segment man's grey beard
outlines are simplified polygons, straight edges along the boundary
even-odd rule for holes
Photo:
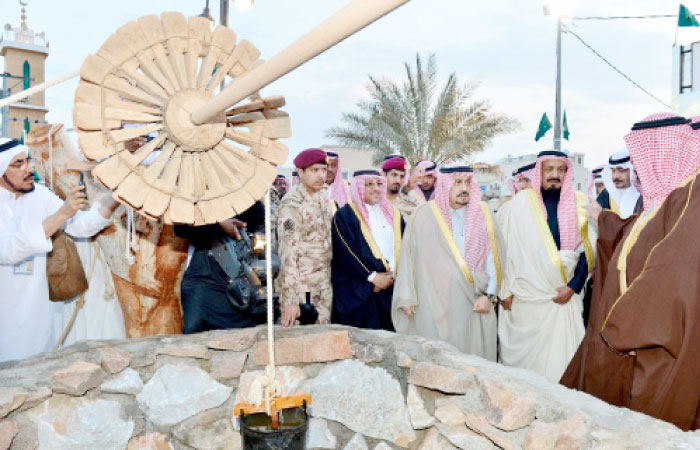
[[[3,175],[3,179],[11,188],[17,192],[22,193],[29,193],[35,190],[35,184],[32,184],[31,188],[19,188],[16,186],[11,182],[9,180],[6,175]]]

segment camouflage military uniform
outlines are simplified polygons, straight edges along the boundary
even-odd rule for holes
[[[331,232],[332,211],[326,188],[311,195],[303,185],[299,184],[282,198],[278,211],[277,227],[279,239],[279,254],[281,261],[281,271],[275,282],[280,298],[280,307],[306,302],[306,292],[311,292],[311,301],[316,307],[319,313],[318,323],[329,323],[332,303],[332,291],[330,265],[332,255]]]
[[[400,212],[405,222],[407,223],[408,219],[415,210],[420,204],[418,199],[412,196],[399,192],[392,203]]]

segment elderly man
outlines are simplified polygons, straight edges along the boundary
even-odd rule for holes
[[[669,113],[658,113],[635,125],[625,140],[643,187],[644,212],[625,219],[592,205],[591,217],[597,217],[600,236],[590,323],[582,344],[561,380],[563,385],[584,391],[614,405],[625,407],[671,422],[686,431],[700,428],[700,300],[697,282],[700,271],[700,242],[697,238],[697,228],[700,221],[700,183],[697,176],[700,165],[700,138],[694,128],[700,127],[700,116],[689,125],[688,120]]]
[[[273,186],[277,192],[280,199],[283,198],[290,189],[289,183],[287,179],[284,175],[280,174],[276,178],[273,184]]]
[[[401,189],[404,184],[407,168],[407,164],[404,158],[399,156],[393,156],[385,160],[382,166],[382,171],[383,175],[386,179],[386,195],[388,199],[400,212],[404,220],[407,220],[419,204],[418,200],[414,197],[403,193]]]
[[[497,321],[493,306],[502,275],[498,231],[488,207],[481,200],[481,188],[473,178],[472,168],[464,166],[451,166],[440,170],[434,200],[422,205],[415,211],[405,232],[392,305],[392,319],[397,332],[405,334],[415,334],[432,339],[439,339],[454,345],[462,351],[496,361],[497,355]]]
[[[88,211],[81,211],[87,204],[84,187],[80,186],[71,190],[64,202],[44,186],[34,184],[34,169],[26,147],[16,140],[2,139],[0,144],[0,205],[0,283],[2,290],[0,297],[0,362],[28,357],[37,353],[51,350],[55,342],[50,321],[51,316],[46,269],[46,256],[52,249],[52,236],[61,229],[75,237],[91,237],[111,223],[111,216],[118,205],[110,196],[97,203]]]
[[[609,164],[602,169],[601,177],[606,189],[598,196],[597,200],[603,208],[614,212],[624,219],[641,212],[643,208],[641,195],[632,181],[634,174],[634,168],[630,160],[629,149],[624,149],[612,155],[609,159]]]
[[[276,280],[282,310],[281,324],[285,327],[291,327],[300,319],[311,316],[306,314],[302,318],[302,307],[305,312],[316,309],[318,323],[329,323],[332,303],[332,293],[330,265],[332,255],[331,236],[332,204],[327,195],[326,189],[326,173],[327,157],[323,150],[313,148],[302,151],[294,160],[300,182],[282,200],[279,207],[277,223],[279,255],[281,260],[280,273]]]
[[[593,264],[594,259],[586,213],[583,208],[586,203],[585,196],[573,190],[573,165],[567,154],[556,151],[546,151],[539,153],[533,175],[532,188],[519,192],[511,202],[505,221],[504,234],[508,249],[505,267],[505,281],[501,295],[504,310],[499,318],[499,332],[502,362],[507,365],[531,369],[555,381],[559,379],[577,348],[584,334],[581,293]]]
[[[333,247],[332,274],[334,296],[332,322],[361,328],[394,330],[391,319],[391,308],[394,275],[401,248],[401,240],[404,223],[399,212],[386,197],[385,179],[376,170],[355,171],[351,185],[351,202],[336,212],[332,225]]]
[[[332,208],[334,213],[348,203],[350,198],[349,187],[347,183],[343,178],[338,154],[334,152],[326,152],[327,156],[327,169],[325,182],[328,187],[328,198],[332,200]]]

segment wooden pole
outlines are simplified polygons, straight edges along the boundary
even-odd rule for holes
[[[191,114],[191,119],[193,123],[198,125],[203,123],[301,65],[407,2],[409,0],[354,0],[311,31],[263,64],[233,82],[217,96]]]
[[[80,71],[78,70],[38,85],[0,100],[0,108],[28,97],[38,92],[44,91],[48,88],[66,81],[72,78],[79,76]]]

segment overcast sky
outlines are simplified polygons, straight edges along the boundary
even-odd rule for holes
[[[493,162],[504,156],[536,152],[552,146],[552,131],[537,144],[533,139],[542,112],[554,117],[555,45],[555,22],[543,16],[541,0],[414,0],[264,89],[262,95],[284,94],[292,121],[293,137],[285,141],[293,154],[307,147],[335,143],[324,136],[324,130],[338,123],[342,112],[351,111],[364,94],[368,75],[402,78],[404,61],[412,61],[417,51],[426,56],[435,52],[441,80],[454,71],[462,81],[480,81],[475,97],[490,100],[494,111],[510,114],[522,123],[521,131],[496,138],[478,159]],[[621,77],[569,35],[563,35],[563,100],[571,132],[571,141],[563,145],[572,151],[586,153],[588,168],[606,160],[608,155],[624,146],[622,138],[633,122],[665,108]],[[205,0],[126,0],[112,1],[62,0],[29,0],[28,26],[45,31],[51,46],[46,75],[48,80],[79,68],[85,56],[95,51],[114,30],[128,21],[147,14],[176,10],[192,16],[201,13]],[[643,20],[577,21],[570,25],[575,32],[627,74],[665,102],[670,104],[671,54],[675,30],[675,19],[647,19]],[[240,38],[248,39],[261,50],[263,59],[270,57],[344,5],[349,0],[257,0],[247,13],[241,14],[231,5],[230,24]],[[572,0],[574,16],[677,14],[678,2],[664,0]],[[71,124],[72,100],[77,81],[71,81],[47,91],[48,121]],[[2,22],[19,23],[19,6],[15,0],[3,0]],[[700,0],[683,1],[693,12],[700,12]],[[218,19],[218,0],[211,0],[212,14]]]

